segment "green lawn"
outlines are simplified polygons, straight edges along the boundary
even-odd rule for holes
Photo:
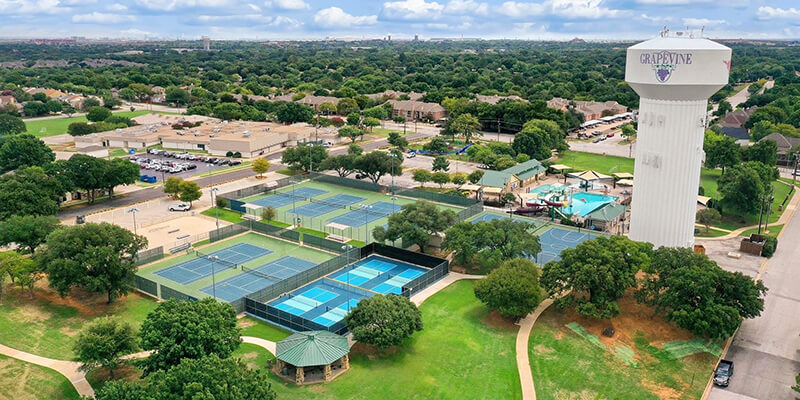
[[[789,193],[791,187],[781,182],[773,182],[774,194],[774,200],[771,206],[771,211],[769,215],[769,222],[774,223],[778,221],[783,211],[778,211],[779,205],[783,204],[784,200],[789,196],[789,198],[786,202],[787,205],[791,200],[791,198],[796,192]],[[715,225],[724,229],[733,230],[745,226],[757,225],[759,220],[758,216],[758,212],[748,214],[744,219],[739,214],[728,213],[727,211],[723,213],[722,223]]]
[[[201,212],[201,214],[214,218],[218,216],[220,220],[222,220],[233,223],[237,223],[243,221],[242,213],[228,209],[216,208],[212,208]]]
[[[771,235],[776,236],[780,233],[784,226],[782,223],[777,225],[768,225],[769,230],[768,234]],[[754,228],[743,231],[739,236],[748,237],[752,234],[758,233],[758,228]],[[764,226],[762,226],[761,234],[765,234]]]
[[[66,133],[69,125],[76,122],[87,122],[86,116],[75,116],[77,117],[63,118],[59,118],[44,120],[25,121],[27,129],[26,133],[34,135],[41,138]],[[150,113],[167,114],[175,115],[172,113],[160,112],[141,110],[130,112],[131,111],[114,113],[115,116],[134,117]]]
[[[262,369],[266,367],[268,361],[275,359],[275,356],[263,347],[257,345],[246,343],[242,343],[238,349],[232,354],[232,357],[240,359],[251,369]]]
[[[556,161],[556,163],[563,164],[571,167],[577,171],[587,170],[591,169],[604,174],[611,174],[617,172],[624,172],[633,173],[634,167],[634,159],[621,157],[574,151],[565,151]]]
[[[26,399],[42,399],[77,400],[81,399],[74,387],[63,375],[53,370],[0,355],[0,399]]]
[[[77,334],[87,321],[103,315],[115,315],[137,326],[143,321],[147,314],[155,308],[157,304],[154,300],[137,294],[132,294],[117,300],[109,306],[105,304],[105,295],[97,296],[73,291],[76,295],[62,299],[55,293],[41,285],[36,290],[34,299],[29,299],[27,294],[17,289],[7,289],[0,300],[0,343],[20,350],[50,358],[70,360],[74,357],[72,346]]]
[[[393,132],[397,132],[398,133],[402,136],[403,134],[402,130],[390,129],[382,128],[378,127],[374,127],[371,131],[367,132],[367,135],[370,136],[381,137],[385,138],[389,136],[389,133]]]
[[[699,227],[700,231],[693,236],[698,237],[717,237],[724,236],[730,232],[728,232],[717,230],[712,228],[707,231],[706,231],[705,227]]]
[[[291,332],[282,329],[261,320],[248,316],[238,320],[239,327],[242,328],[241,336],[250,336],[277,342],[289,336]]]
[[[426,301],[421,307],[424,329],[407,340],[398,348],[379,355],[351,354],[351,369],[329,384],[298,387],[288,384],[271,374],[273,387],[281,399],[461,399],[519,399],[521,392],[514,351],[517,327],[507,322],[501,326],[493,325],[494,318],[490,318],[487,310],[473,295],[473,281],[461,281],[450,286]]]
[[[303,227],[295,229],[295,230],[306,235],[318,237],[322,238],[326,238],[329,234],[324,232],[311,229],[307,228],[301,228]]]
[[[574,313],[565,313],[552,306],[538,318],[529,341],[530,362],[538,399],[699,399],[716,360],[712,354],[700,353],[674,360],[670,354],[660,348],[663,342],[674,340],[674,337],[656,337],[663,332],[672,335],[678,331],[666,324],[660,316],[652,317],[652,310],[646,310],[641,314],[622,315],[609,322],[598,322],[590,333],[598,335],[603,326],[614,326],[617,331],[613,344],[608,345],[609,339],[600,339],[603,348],[566,328],[565,324],[573,321]],[[638,366],[632,366],[618,358],[607,346],[617,346],[621,341],[634,353],[634,360]],[[638,330],[626,331],[631,326],[641,327],[644,332]],[[625,335],[625,340],[620,340],[620,335]]]

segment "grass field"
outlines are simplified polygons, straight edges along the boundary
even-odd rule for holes
[[[572,311],[563,312],[552,306],[541,315],[534,326],[529,343],[530,361],[538,399],[700,399],[717,357],[707,353],[699,353],[676,359],[660,346],[665,342],[692,339],[689,333],[666,323],[660,315],[654,315],[652,309],[638,305],[630,297],[621,303],[622,314],[610,321],[589,320],[579,317]],[[600,339],[600,344],[592,343],[564,326],[574,320]],[[633,360],[638,366],[631,366],[616,356],[614,351],[624,345],[634,352]],[[607,326],[615,326],[616,332],[614,338],[606,338],[599,333]]]
[[[75,116],[77,117],[63,118],[58,118],[43,120],[34,120],[25,122],[27,130],[26,133],[34,135],[41,138],[66,133],[69,125],[76,122],[86,122],[88,121],[85,116]],[[150,113],[167,114],[175,115],[171,113],[139,110],[137,111],[129,112],[131,111],[114,113],[115,116],[134,117]]]
[[[0,301],[0,343],[16,349],[50,358],[70,360],[74,357],[72,346],[80,329],[90,320],[103,315],[114,315],[137,326],[143,321],[147,314],[155,308],[157,304],[154,300],[137,294],[132,294],[117,300],[109,306],[105,304],[105,295],[92,295],[75,289],[71,295],[63,299],[56,293],[45,286],[43,282],[39,282],[34,299],[29,299],[27,293],[17,289],[7,289]]]
[[[73,386],[64,376],[53,370],[0,355],[0,399],[28,400],[41,399],[77,400],[81,398]]]
[[[705,228],[706,227],[699,227],[700,231],[693,236],[698,237],[717,237],[724,236],[730,232],[721,231],[716,229],[711,228],[707,232]]]
[[[229,209],[217,208],[210,208],[200,213],[213,218],[219,217],[220,220],[222,220],[233,223],[237,223],[243,221],[242,214],[238,212]]]
[[[203,253],[208,254],[239,243],[249,243],[272,251],[272,253],[244,263],[245,267],[254,268],[285,256],[292,256],[316,263],[320,263],[333,258],[332,254],[251,232],[243,235],[211,244],[197,249]],[[192,252],[155,263],[140,269],[137,274],[143,277],[197,298],[208,297],[206,293],[201,292],[200,289],[211,285],[213,280],[211,275],[197,281],[184,285],[155,274],[155,272],[191,259],[197,256]],[[217,283],[223,280],[244,272],[238,269],[221,268],[216,271],[215,278]]]
[[[351,351],[351,369],[329,384],[298,387],[286,383],[270,373],[273,386],[280,399],[460,399],[512,399],[521,397],[519,379],[516,367],[514,348],[517,326],[494,317],[474,296],[472,281],[462,281],[454,284],[427,300],[420,308],[423,315],[424,330],[415,334],[396,349],[391,349],[382,354],[368,351]]]
[[[771,235],[776,236],[780,233],[784,226],[782,223],[777,225],[768,225],[769,231],[767,234]],[[748,229],[742,232],[739,236],[748,237],[752,234],[758,233],[758,228],[751,228],[753,229]],[[764,234],[765,232],[764,227],[762,227],[761,233]]]
[[[391,195],[365,190],[357,189],[323,182],[309,181],[296,185],[293,189],[310,188],[323,190],[327,192],[313,198],[317,200],[323,200],[328,197],[340,194],[346,194],[363,198],[364,200],[351,206],[356,207],[360,204],[370,204],[380,201],[395,204],[399,206],[416,202],[418,200],[397,196],[393,200]],[[301,226],[312,231],[323,232],[329,234],[341,235],[353,239],[364,241],[366,231],[371,239],[371,232],[374,227],[387,224],[388,218],[384,217],[356,227],[347,228],[341,231],[326,227],[330,219],[352,211],[348,208],[340,208],[328,213],[315,217],[301,216]],[[289,212],[295,207],[299,207],[309,203],[309,201],[299,200],[276,208],[276,220],[285,223],[294,223],[297,214]],[[251,202],[270,196],[263,194],[240,199],[245,202]],[[458,213],[461,209],[457,207],[437,204],[438,208],[451,210]],[[281,192],[291,193],[292,187],[280,188]]]
[[[277,342],[289,336],[291,332],[282,329],[261,320],[251,317],[245,317],[238,320],[238,325],[242,330],[241,336],[250,336]]]
[[[624,172],[633,173],[634,167],[634,159],[621,157],[574,151],[566,151],[554,162],[572,167],[576,171],[588,170],[590,169],[605,174],[611,174],[617,172]]]

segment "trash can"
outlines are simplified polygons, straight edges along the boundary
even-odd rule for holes
[[[77,215],[76,218],[76,224],[84,224],[85,222],[85,215]]]

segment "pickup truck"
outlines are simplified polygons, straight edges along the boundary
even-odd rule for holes
[[[718,386],[727,387],[734,372],[734,363],[731,361],[722,359],[719,363],[715,370],[714,375],[714,384]]]

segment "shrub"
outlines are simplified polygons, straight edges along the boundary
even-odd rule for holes
[[[778,243],[777,237],[773,236],[766,236],[764,246],[763,246],[761,255],[764,257],[769,258],[773,255],[777,247]]]
[[[225,156],[230,158],[231,157],[232,157],[234,153],[232,151],[228,151]]]
[[[216,200],[216,204],[217,208],[228,208],[230,205],[228,199],[220,197],[217,197]]]
[[[237,151],[233,153],[232,157],[236,158],[240,158],[242,157],[241,153]]]

